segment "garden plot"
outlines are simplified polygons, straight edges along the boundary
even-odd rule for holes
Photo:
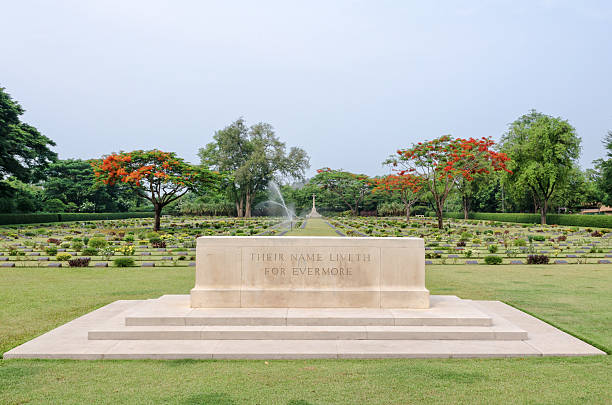
[[[8,226],[0,228],[0,267],[81,267],[94,266],[105,267],[109,266],[126,267],[184,266],[195,265],[195,242],[197,236],[212,235],[242,236],[263,234],[272,235],[279,233],[280,218],[263,217],[242,219],[219,217],[170,217],[165,219],[168,226],[159,233],[152,231],[153,219],[133,219]]]
[[[607,229],[585,228],[550,225],[546,226],[471,220],[445,220],[445,229],[439,230],[431,218],[412,220],[409,224],[402,218],[386,218],[364,217],[354,218],[338,217],[331,220],[331,224],[348,236],[403,237],[421,237],[425,239],[426,264],[539,264],[548,263],[565,264],[612,263],[612,233]]]

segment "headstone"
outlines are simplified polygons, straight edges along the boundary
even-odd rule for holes
[[[9,263],[0,263],[0,267],[15,267],[15,263],[11,263],[13,262]]]
[[[155,263],[151,262],[143,262],[141,265],[141,267],[155,267]]]
[[[466,264],[478,264],[478,261],[476,260],[468,260],[467,259]]]
[[[99,262],[94,264],[94,267],[108,267],[108,263],[104,262]]]
[[[45,267],[62,267],[62,263],[52,262],[50,263]]]
[[[607,264],[611,263],[611,261],[606,259],[605,259],[598,260],[598,263],[603,264]]]
[[[511,259],[510,264],[523,264],[523,261],[519,260],[512,260]]]
[[[555,264],[566,264],[569,263],[565,260],[555,260]]]

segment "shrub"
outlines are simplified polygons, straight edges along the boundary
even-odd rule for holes
[[[602,233],[598,231],[595,231],[591,233],[591,237],[601,237],[602,235]]]
[[[96,256],[98,253],[98,249],[90,247],[83,249],[82,254],[85,255],[92,256]]]
[[[548,264],[549,262],[549,257],[546,255],[529,255],[527,258],[527,264]]]
[[[129,257],[119,257],[115,259],[114,258],[113,265],[117,267],[131,267],[135,266],[135,262],[133,258]]]
[[[488,251],[491,253],[496,253],[498,250],[498,246],[496,245],[489,245],[488,247]]]
[[[83,243],[79,241],[73,241],[72,244],[72,248],[77,252],[82,250],[83,248]]]
[[[125,245],[115,249],[115,251],[126,256],[134,255],[135,249],[133,245]]]
[[[497,265],[502,263],[502,258],[499,256],[491,255],[487,255],[489,256],[485,256],[484,260],[486,264],[493,265]]]
[[[50,238],[46,241],[51,244],[59,245],[61,244],[61,240],[53,238]]]
[[[82,257],[78,258],[72,259],[68,261],[70,267],[86,267],[89,265],[91,258],[89,257]]]
[[[51,247],[47,247],[45,250],[46,254],[50,256],[55,256],[58,252],[58,251],[57,247],[53,247],[55,246]]]
[[[166,246],[166,242],[160,239],[154,240],[155,239],[151,239],[150,242],[152,247],[155,248],[165,248]]]
[[[523,239],[517,239],[514,241],[514,245],[518,247],[522,247],[526,246],[526,241]]]
[[[108,244],[108,243],[105,239],[98,237],[94,237],[89,240],[88,246],[91,248],[98,249],[105,248]]]
[[[459,247],[464,247],[466,246],[466,242],[462,240],[458,241],[460,242],[457,242],[456,246]]]
[[[68,253],[60,253],[56,255],[56,260],[59,261],[67,261],[71,259],[72,257],[72,255]]]

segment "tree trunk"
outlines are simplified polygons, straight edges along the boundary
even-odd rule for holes
[[[436,201],[436,214],[438,222],[438,228],[441,229],[443,228],[443,219],[442,208],[439,203],[440,202]]]
[[[410,205],[406,205],[406,220],[408,224],[410,221],[410,215],[411,207]]]
[[[468,213],[469,209],[468,204],[468,197],[466,196],[462,196],[463,203],[464,219],[465,220],[469,219],[468,218]]]
[[[153,231],[159,231],[160,227],[161,217],[162,207],[160,204],[156,203],[154,205],[155,214],[154,225]]]
[[[247,193],[246,195],[245,210],[244,216],[248,218],[252,217],[251,216],[251,194]]]
[[[547,202],[545,199],[541,204],[540,211],[541,221],[541,225],[546,225],[547,204]]]
[[[237,199],[236,204],[236,213],[237,217],[242,217],[243,215],[243,200],[241,197]]]

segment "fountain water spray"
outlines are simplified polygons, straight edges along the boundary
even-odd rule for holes
[[[270,199],[265,202],[267,203],[271,203],[278,206],[282,207],[285,211],[285,215],[288,221],[291,229],[294,217],[295,219],[295,214],[293,210],[287,206],[281,192],[279,187],[275,182],[271,182],[268,184],[268,188],[272,195],[277,198],[281,202]]]

